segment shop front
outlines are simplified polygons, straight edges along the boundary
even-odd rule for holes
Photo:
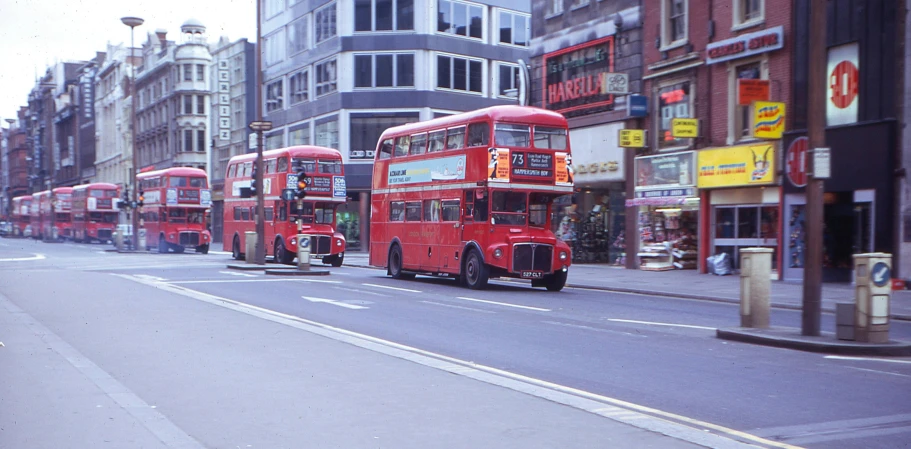
[[[661,271],[680,269],[695,269],[698,265],[699,220],[700,200],[697,195],[695,178],[696,158],[694,151],[636,157],[634,171],[636,176],[635,197],[627,200],[625,204],[631,213],[637,213],[639,248],[637,255],[642,270]]]
[[[780,205],[781,199],[781,188],[777,185],[776,168],[777,142],[770,141],[738,146],[701,150],[697,154],[698,163],[697,182],[702,202],[707,206],[702,210],[703,234],[707,236],[701,248],[703,255],[715,255],[726,253],[730,258],[734,269],[740,269],[740,253],[743,248],[766,247],[773,249],[773,271],[777,276],[780,257],[780,230],[782,226]]]
[[[579,263],[608,263],[621,266],[624,261],[624,228],[625,210],[624,205],[625,173],[623,150],[611,136],[615,136],[625,125],[621,122],[571,129],[570,134],[576,192],[573,196],[560,197],[555,204],[555,233],[572,247],[573,261]]]

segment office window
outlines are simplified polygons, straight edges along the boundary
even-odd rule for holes
[[[439,55],[437,57],[437,87],[440,88],[458,90],[481,93],[483,76],[482,71],[483,63],[479,60]]]
[[[686,41],[687,37],[687,11],[688,9],[687,0],[662,0],[662,46],[668,46],[680,43]]]
[[[309,39],[308,27],[309,15],[292,22],[288,27],[287,33],[288,35],[288,54],[293,55],[308,49],[308,37]]]
[[[267,84],[265,88],[266,90],[266,101],[265,108],[267,113],[270,112],[283,109],[283,79],[279,79]]]
[[[501,11],[499,17],[499,32],[500,30],[499,42],[501,43],[527,47],[529,45],[530,27],[530,17],[527,15],[504,11]]]
[[[264,149],[269,150],[281,148],[284,146],[284,140],[283,131],[278,132],[265,136],[264,143]]]
[[[438,7],[438,31],[440,32],[481,39],[483,36],[483,10],[481,6],[458,1],[444,0],[439,0]]]
[[[192,74],[193,65],[191,64],[183,64],[183,80],[186,81],[192,81],[192,80],[193,72]]]
[[[201,64],[197,64],[196,66],[197,72],[197,78],[196,76],[197,81],[205,81],[205,66]]]
[[[186,114],[193,114],[193,96],[191,95],[184,95],[183,98],[184,104],[184,108],[183,113]]]
[[[309,125],[303,127],[292,130],[289,135],[289,146],[306,145],[310,145],[310,130]]]
[[[315,133],[315,141],[316,145],[331,148],[338,148],[339,132],[338,123],[337,119],[323,123],[317,124],[314,129]]]
[[[198,95],[197,98],[197,109],[196,113],[202,115],[206,114],[205,113],[205,108],[206,96],[202,95]]]
[[[413,30],[414,14],[414,0],[355,0],[355,31],[360,32],[406,30]]]
[[[314,17],[315,39],[317,44],[336,36],[337,32],[336,27],[336,4],[334,2],[317,10]]]
[[[355,87],[414,87],[414,54],[371,54],[369,55],[355,55]]]
[[[672,120],[675,118],[691,118],[691,108],[692,96],[690,92],[690,86],[689,82],[682,82],[665,86],[660,88],[657,93],[658,112],[660,117],[657,121],[658,125],[658,149],[678,147],[689,145],[689,139],[683,138],[676,138],[672,136]]]
[[[335,58],[327,61],[320,63],[315,66],[316,76],[316,93],[317,97],[335,92],[337,91],[337,62]]]
[[[193,130],[184,130],[184,146],[183,151],[188,152],[193,151]]]
[[[753,24],[760,21],[764,18],[764,0],[734,0],[734,26],[749,24]]]
[[[377,149],[377,145],[383,132],[387,129],[391,127],[418,121],[418,114],[416,113],[399,113],[393,116],[378,114],[352,114],[349,120],[350,151],[365,151],[365,158],[368,151],[373,151]],[[390,139],[388,147],[388,154],[381,149],[380,158],[386,158],[392,156],[392,142]],[[385,141],[381,148],[385,148]]]
[[[206,143],[206,134],[205,130],[197,130],[197,146],[196,151],[200,152],[204,152],[207,146]]]
[[[516,98],[518,94],[519,80],[519,67],[511,64],[498,63],[498,86],[497,95],[503,97]]]
[[[563,3],[564,0],[547,0],[547,16],[550,16],[562,14],[564,10]]]
[[[289,86],[290,104],[292,105],[306,101],[309,99],[309,71],[305,69],[300,71],[299,71],[290,76],[289,81]]]
[[[263,0],[263,14],[265,18],[269,18],[276,15],[284,10],[285,0]]]
[[[263,45],[264,49],[263,58],[263,64],[267,67],[278,63],[284,60],[286,56],[285,47],[284,29],[281,29],[276,32],[263,38]]]

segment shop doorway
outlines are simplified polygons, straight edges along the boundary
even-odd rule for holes
[[[714,244],[714,254],[727,253],[731,258],[734,269],[740,269],[740,252],[741,248],[760,247],[768,247],[773,249],[772,260],[772,271],[778,271],[777,258],[779,215],[779,208],[777,204],[771,205],[754,204],[748,205],[714,206],[713,211],[712,236]]]

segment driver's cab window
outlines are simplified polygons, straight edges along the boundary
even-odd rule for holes
[[[485,222],[488,216],[488,192],[485,190],[477,190],[475,193],[473,212],[473,217],[474,221]]]

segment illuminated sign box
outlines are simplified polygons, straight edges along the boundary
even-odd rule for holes
[[[568,116],[579,115],[580,111],[590,112],[594,109],[605,110],[613,110],[615,96],[608,91],[608,74],[613,74],[614,64],[614,36],[609,36],[543,55],[543,90],[542,95],[545,108],[556,111]]]

